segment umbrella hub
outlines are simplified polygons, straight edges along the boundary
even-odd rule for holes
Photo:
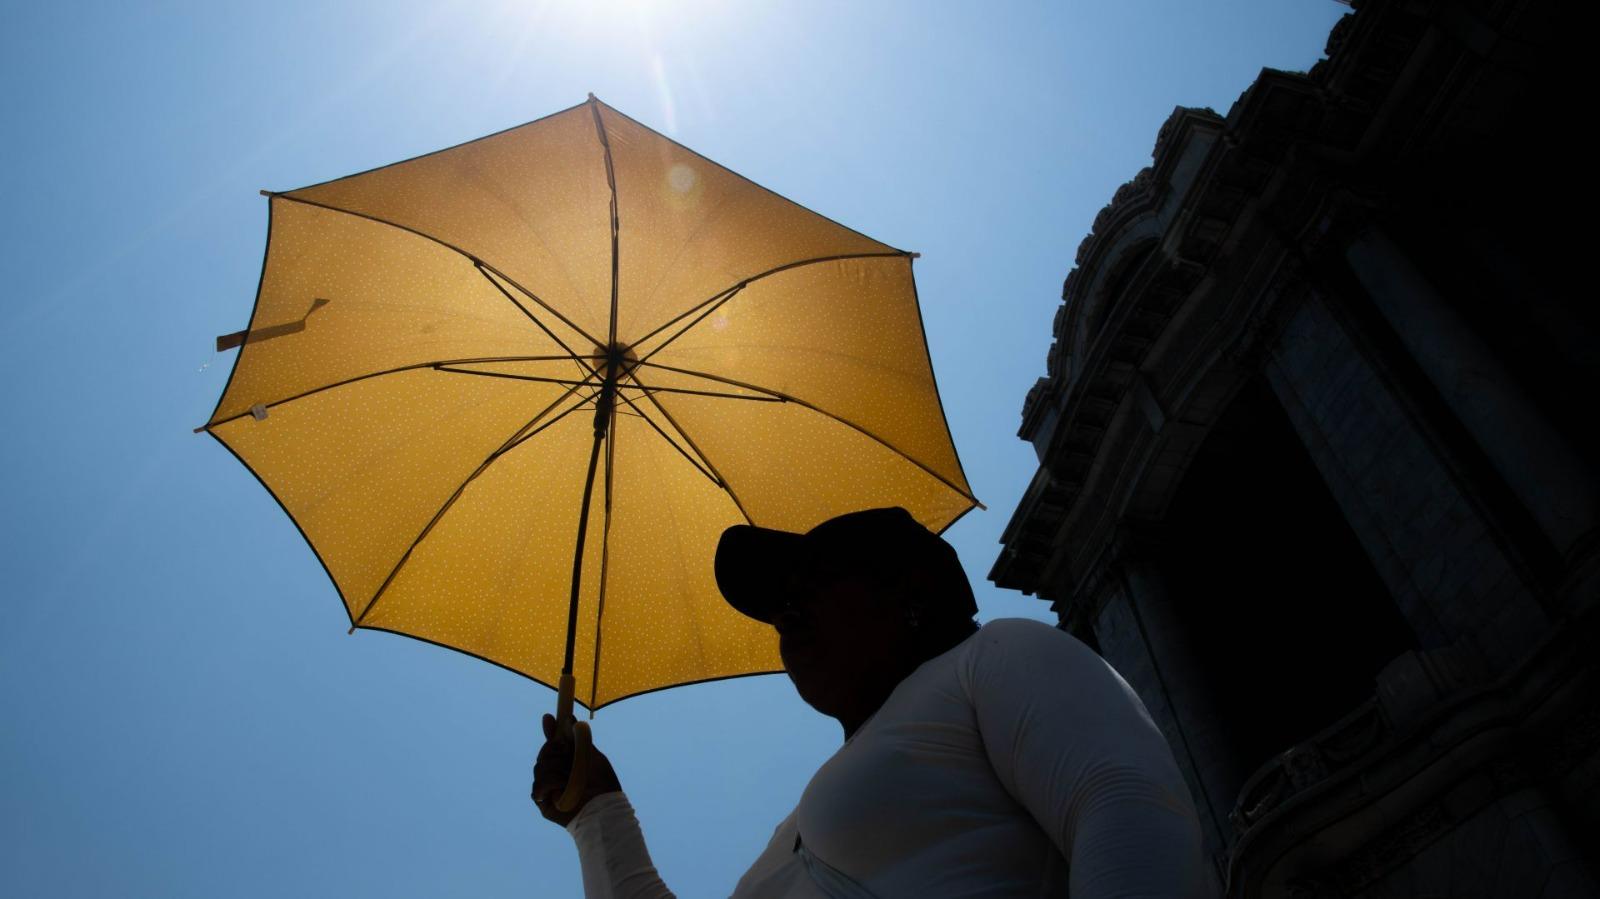
[[[631,373],[638,363],[638,358],[632,349],[619,343],[614,343],[607,347],[596,346],[594,356],[599,362],[597,372],[603,379],[595,404],[594,428],[597,448],[606,435],[613,408],[617,386],[623,377]],[[591,461],[591,479],[593,465]]]
[[[620,343],[614,343],[607,347],[596,346],[593,355],[599,362],[600,374],[614,383],[625,375],[630,374],[637,365],[638,357],[632,348]]]

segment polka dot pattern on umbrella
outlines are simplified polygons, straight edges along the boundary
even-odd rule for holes
[[[456,648],[553,686],[562,667],[576,537],[605,356],[616,358],[617,398],[589,512],[573,657],[578,701],[591,708],[670,685],[781,669],[774,630],[734,612],[717,593],[711,562],[722,530],[742,521],[799,531],[856,508],[901,504],[931,528],[943,529],[975,504],[945,424],[918,313],[911,257],[762,188],[593,100],[544,119],[426,156],[272,197],[269,245],[257,304],[234,372],[207,428],[259,476],[300,528],[335,581],[353,623]]]

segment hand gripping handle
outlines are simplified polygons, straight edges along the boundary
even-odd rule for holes
[[[559,685],[556,718],[557,737],[571,740],[573,747],[573,761],[565,789],[557,800],[556,807],[563,812],[571,811],[578,806],[586,785],[589,754],[592,738],[588,722],[578,722],[573,715],[575,680],[571,674],[561,674]]]

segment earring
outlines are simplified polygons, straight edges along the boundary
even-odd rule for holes
[[[908,607],[906,617],[909,628],[914,631],[919,629],[920,623],[917,607],[915,605]]]

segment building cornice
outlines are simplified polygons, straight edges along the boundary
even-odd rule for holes
[[[1343,18],[1328,39],[1329,57],[1306,74],[1265,69],[1223,118],[1208,110],[1176,108],[1157,135],[1151,164],[1118,190],[1080,245],[1053,322],[1054,337],[1045,372],[1025,398],[1019,436],[1033,443],[1041,464],[1001,538],[1004,548],[988,576],[998,585],[1058,601],[1074,589],[1073,558],[1089,559],[1115,516],[1085,516],[1081,504],[1129,495],[1132,488],[1089,484],[1092,473],[1137,475],[1137,467],[1108,464],[1106,436],[1131,402],[1153,422],[1184,418],[1186,399],[1204,374],[1180,358],[1213,360],[1226,366],[1248,368],[1273,331],[1276,314],[1272,308],[1227,309],[1243,323],[1238,334],[1184,318],[1208,294],[1254,286],[1270,305],[1297,296],[1293,273],[1348,225],[1335,222],[1341,213],[1368,216],[1369,204],[1332,189],[1329,167],[1343,171],[1358,155],[1385,97],[1372,89],[1404,62],[1412,44],[1390,40],[1361,18],[1377,16],[1364,10]],[[1168,383],[1148,373],[1181,371],[1188,381]],[[1115,451],[1138,452],[1138,441],[1128,434]],[[1071,527],[1074,517],[1093,517],[1095,527]]]

